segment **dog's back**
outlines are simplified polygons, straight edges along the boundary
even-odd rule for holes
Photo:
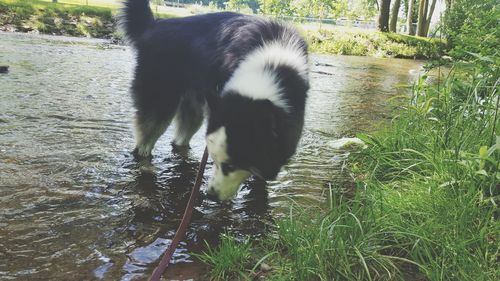
[[[197,79],[196,83],[206,89],[221,88],[238,65],[249,53],[267,43],[279,40],[289,41],[283,44],[299,44],[303,55],[307,57],[307,44],[295,31],[284,25],[264,18],[229,12],[212,13],[181,18],[155,20],[149,6],[149,0],[127,0],[124,6],[120,22],[127,39],[136,49],[140,64],[151,62],[155,64],[163,64],[161,71],[168,71],[167,68],[176,73],[176,84],[188,84],[192,87],[193,80],[185,81],[187,77]]]

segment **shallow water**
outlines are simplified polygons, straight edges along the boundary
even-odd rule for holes
[[[132,74],[133,54],[127,47],[109,45],[106,41],[20,34],[0,33],[0,64],[10,65],[10,73],[0,75],[0,280],[145,280],[151,273],[164,249],[168,246],[182,215],[204,146],[203,129],[195,135],[189,152],[173,152],[169,144],[171,128],[159,141],[154,151],[153,163],[156,169],[153,174],[142,174],[129,152],[134,146],[132,122],[133,111],[128,89]],[[309,94],[305,129],[298,153],[282,171],[277,180],[265,187],[261,182],[247,182],[231,205],[220,205],[200,196],[185,241],[177,251],[167,277],[180,280],[199,279],[205,268],[188,254],[200,250],[204,240],[214,244],[220,232],[229,231],[257,238],[274,219],[287,213],[290,199],[303,204],[321,204],[324,200],[325,188],[330,184],[341,187],[346,181],[341,171],[346,152],[330,148],[329,141],[371,130],[388,118],[390,111],[388,99],[406,92],[399,85],[414,81],[423,63],[407,60],[315,55],[311,58],[312,89]],[[205,180],[211,172],[210,161]]]

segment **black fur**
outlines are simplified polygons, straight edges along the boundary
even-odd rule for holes
[[[289,65],[270,65],[267,70],[272,71],[278,79],[289,108],[288,112],[266,100],[252,100],[233,92],[221,93],[224,86],[241,61],[251,52],[269,42],[291,37],[296,38],[304,55],[307,59],[307,44],[292,28],[263,18],[227,12],[155,21],[148,6],[148,0],[127,0],[123,9],[122,22],[126,35],[137,51],[137,63],[132,89],[134,104],[137,111],[137,128],[143,136],[143,142],[149,142],[153,145],[175,116],[181,130],[196,131],[201,123],[201,105],[207,102],[209,110],[208,134],[221,126],[226,126],[228,153],[234,166],[248,170],[260,177],[267,179],[274,178],[285,163],[294,153],[302,130],[308,81]]]

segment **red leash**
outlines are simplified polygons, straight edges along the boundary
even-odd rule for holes
[[[199,191],[202,181],[203,175],[208,157],[208,152],[206,147],[201,161],[199,167],[195,183],[192,190],[190,197],[183,216],[181,223],[178,228],[171,243],[162,258],[159,264],[155,269],[149,281],[158,281],[168,266],[173,254],[179,243],[183,238],[186,232],[186,229],[189,223],[192,216],[194,206],[194,202]]]

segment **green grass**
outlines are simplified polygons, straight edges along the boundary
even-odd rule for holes
[[[332,188],[329,206],[321,208],[294,207],[287,218],[278,220],[277,225],[267,238],[252,244],[252,249],[245,249],[252,255],[246,260],[247,268],[237,270],[247,275],[241,280],[250,279],[259,274],[256,265],[264,259],[274,270],[265,274],[265,280],[500,280],[500,270],[498,263],[500,236],[499,210],[500,182],[500,124],[498,90],[500,79],[491,80],[491,73],[461,67],[453,68],[449,76],[440,85],[426,85],[424,77],[412,86],[412,95],[404,101],[398,114],[387,128],[372,135],[359,135],[369,147],[352,155],[350,159],[351,170],[356,179],[356,187],[350,196],[343,196]],[[211,276],[218,280],[235,280],[222,278],[221,269],[231,271],[232,266],[218,267],[218,273]],[[208,258],[220,254],[215,248],[204,254]],[[223,240],[220,248],[237,247]],[[218,260],[212,258],[212,265],[217,266]]]
[[[212,267],[211,272],[212,278],[220,280],[233,280],[246,277],[246,268],[251,265],[248,262],[251,256],[251,246],[249,240],[237,241],[234,237],[226,235],[222,235],[220,245],[216,248],[213,249],[209,247],[205,255],[196,255],[199,259]]]
[[[78,5],[61,3],[52,3],[47,1],[33,0],[0,0],[0,26],[9,26],[18,31],[36,31],[49,34],[75,36],[82,36],[100,38],[111,38],[120,39],[121,35],[116,32],[116,21],[117,7],[109,8],[110,7]],[[163,14],[157,15],[162,18],[172,17],[171,15]]]
[[[19,31],[28,31],[35,30],[44,33],[60,35],[96,37],[111,37],[115,29],[115,21],[112,9],[98,7],[86,6],[80,6],[60,4],[54,4],[41,1],[28,0],[26,1],[0,0],[0,22],[3,26],[8,25],[12,26]]]
[[[0,0],[0,26],[7,26],[17,31],[37,31],[50,34],[62,35],[120,39],[120,34],[116,32],[116,16],[119,6],[116,1],[90,0],[86,6],[85,1],[77,0],[62,0],[56,3],[46,0]],[[300,25],[297,27],[305,29],[304,34],[313,52],[331,54],[405,58],[433,58],[441,56],[445,46],[438,40],[391,33],[383,33],[358,29],[334,28],[318,29]],[[168,18],[175,16],[161,12],[154,15],[159,18]]]
[[[93,6],[96,7],[117,8],[121,7],[120,6],[120,1],[118,0],[58,0],[58,3],[65,4]],[[52,0],[39,0],[41,1],[48,2],[52,2]]]
[[[331,54],[365,56],[408,58],[416,58],[420,59],[433,58],[438,58],[442,56],[445,49],[445,43],[437,39],[419,37],[393,33],[385,33],[368,30],[338,27],[318,30],[312,29],[306,30],[304,33],[310,45],[311,50],[315,52]]]
[[[425,85],[423,78],[413,87],[413,96],[387,130],[374,136],[361,136],[369,144],[369,148],[352,160],[358,166],[367,188],[377,190],[380,194],[380,215],[387,214],[386,224],[406,231],[395,237],[398,243],[409,246],[403,248],[406,252],[405,257],[420,264],[419,270],[430,280],[497,280],[500,273],[497,263],[499,237],[498,208],[500,175],[498,171],[500,162],[500,127],[498,115],[498,79],[490,84],[485,73],[472,73],[469,79],[464,73],[457,75],[453,72],[440,87]]]

